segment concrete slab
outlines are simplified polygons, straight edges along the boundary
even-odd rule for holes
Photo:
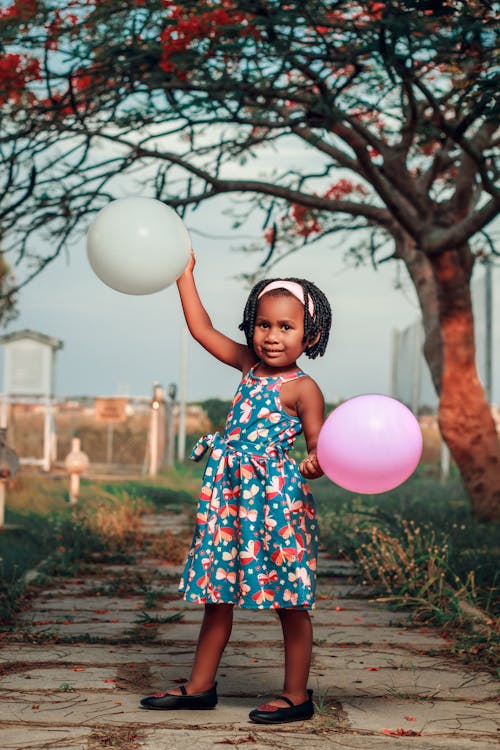
[[[458,734],[462,736],[466,733],[475,736],[480,732],[483,737],[491,739],[498,738],[499,712],[497,702],[461,701],[462,702],[440,700],[412,701],[384,698],[361,698],[346,700],[342,705],[352,729],[373,731],[385,728],[395,729],[401,727],[421,732],[423,736],[439,734]]]
[[[0,652],[0,664],[4,664],[4,669],[9,665],[17,663],[21,669],[28,668],[30,664],[56,663],[72,665],[155,664],[159,666],[182,665],[191,665],[194,653],[194,645],[185,646],[174,643],[169,646],[156,644],[147,645],[127,644],[116,644],[112,647],[108,644],[70,644],[59,643],[50,645],[12,644],[4,647]],[[282,645],[278,642],[273,649],[257,646],[250,651],[247,644],[229,642],[220,665],[244,666],[255,663],[275,663],[277,654],[281,653]]]
[[[51,598],[70,595],[74,593],[80,594],[80,593],[95,589],[102,589],[106,583],[102,578],[86,577],[85,579],[77,578],[62,578],[58,577],[51,580],[50,588],[40,588],[39,596],[43,598]],[[44,578],[43,587],[47,584]]]
[[[138,565],[137,563],[126,565],[108,565],[103,571],[103,575],[116,576],[116,577],[133,574],[134,576],[141,575],[146,577],[154,575],[159,578],[170,578],[174,579],[178,582],[183,571],[185,565],[173,565],[157,559],[151,559],[147,558],[142,560]]]
[[[410,742],[416,742],[419,750],[487,750],[498,747],[494,740],[485,739],[483,743],[472,738],[433,737],[428,741],[425,737],[411,738],[401,738],[370,734],[358,735],[332,729],[327,732],[315,718],[309,724],[309,728],[298,731],[295,725],[291,725],[296,730],[261,726],[252,724],[238,731],[230,730],[219,731],[216,736],[213,730],[206,730],[203,726],[173,729],[161,727],[145,730],[141,742],[141,750],[159,750],[159,748],[171,748],[177,750],[212,750],[234,745],[241,745],[249,750],[296,750],[297,746],[310,750],[388,750],[408,750]]]
[[[393,612],[378,606],[369,607],[369,605],[355,609],[350,607],[342,607],[338,609],[334,606],[327,608],[317,608],[311,614],[314,627],[320,625],[341,626],[358,624],[368,626],[376,625],[380,626],[391,627],[411,624],[407,613],[397,612]]]
[[[343,560],[337,560],[331,557],[327,553],[321,552],[318,556],[318,576],[324,576],[344,578],[359,575],[359,570],[352,562]]]
[[[65,594],[56,598],[52,597],[47,598],[42,595],[33,599],[30,603],[30,608],[22,614],[23,618],[28,613],[35,611],[46,611],[56,610],[63,611],[68,613],[86,611],[100,614],[127,611],[133,611],[144,608],[144,597],[132,597],[128,598],[124,597],[88,596],[69,596]]]
[[[337,594],[331,596],[317,597],[314,615],[320,612],[334,610],[340,607],[340,611],[382,611],[391,612],[384,604],[369,596],[355,599]],[[407,617],[410,613],[402,611],[397,613]]]
[[[74,609],[70,611],[65,609],[61,610],[54,609],[50,610],[40,610],[36,610],[24,612],[19,618],[19,622],[29,626],[37,627],[41,625],[51,626],[59,628],[66,625],[82,623],[90,623],[94,624],[101,623],[103,632],[105,632],[109,624],[123,623],[129,629],[133,627],[138,623],[142,621],[141,614],[142,610],[131,611],[123,610],[103,610],[89,611]]]
[[[392,669],[425,670],[430,668],[437,669],[445,669],[456,667],[456,663],[448,657],[444,656],[428,655],[407,650],[380,646],[375,649],[370,646],[350,646],[341,648],[318,645],[313,651],[313,664],[319,669],[336,671],[354,669],[374,669],[381,668]]]
[[[273,642],[281,640],[281,628],[279,623],[256,623],[259,613],[257,611],[254,616],[254,626],[250,627],[248,623],[243,623],[239,626],[233,627],[232,640],[238,642],[249,642],[249,651],[251,651],[251,644],[255,642]],[[197,641],[199,632],[199,623],[177,622],[158,626],[155,641],[163,643],[180,642],[193,642]]]
[[[123,622],[91,622],[87,620],[80,622],[73,622],[66,621],[58,623],[56,620],[37,620],[27,624],[30,634],[46,637],[55,637],[68,640],[81,638],[84,639],[91,638],[97,640],[103,641],[115,639],[126,639],[131,637],[131,632],[135,625],[129,622],[121,621]]]
[[[317,645],[328,645],[334,647],[341,644],[368,644],[385,647],[390,645],[410,648],[414,651],[441,651],[447,648],[446,644],[442,638],[433,634],[414,629],[379,627],[375,625],[361,625],[357,625],[332,627],[319,625],[314,627],[314,640]]]
[[[9,674],[2,679],[1,685],[2,689],[21,691],[46,690],[62,692],[69,692],[73,690],[93,689],[106,690],[114,690],[117,686],[116,677],[117,679],[116,667],[106,667],[102,668],[90,666],[86,667],[80,666],[53,667],[30,669]]]
[[[377,592],[373,587],[355,581],[349,582],[341,578],[329,577],[320,576],[317,580],[317,593],[316,600],[318,604],[323,600],[339,598],[352,599],[371,599],[377,596]]]
[[[51,748],[59,750],[88,750],[88,739],[92,731],[91,727],[69,727],[63,726],[39,727],[35,726],[23,727],[4,727],[0,726],[0,747],[4,750],[47,750]]]

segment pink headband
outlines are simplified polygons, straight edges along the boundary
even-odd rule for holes
[[[305,305],[304,291],[301,285],[296,282],[284,280],[277,280],[271,282],[262,290],[258,296],[259,299],[265,294],[273,290],[283,288],[290,292],[294,296],[304,305]],[[308,297],[308,308],[310,316],[313,317],[314,313],[314,304],[309,294]]]

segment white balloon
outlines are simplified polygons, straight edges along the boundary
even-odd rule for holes
[[[97,276],[108,286],[125,294],[138,295],[154,293],[172,284],[183,272],[190,258],[191,242],[189,234],[182,220],[173,209],[156,199],[140,197],[130,197],[112,201],[99,212],[90,225],[87,236],[87,253],[90,264]]]

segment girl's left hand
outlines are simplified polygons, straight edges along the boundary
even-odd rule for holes
[[[308,454],[304,460],[300,463],[299,468],[301,474],[307,479],[314,479],[319,477],[324,474],[318,462],[316,451],[312,449]]]

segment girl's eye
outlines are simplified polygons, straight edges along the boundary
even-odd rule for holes
[[[268,328],[268,324],[265,322],[261,322],[257,324],[258,327],[263,328]]]
[[[288,324],[284,324],[283,326],[282,324],[282,329],[286,331],[290,330],[291,328]]]

